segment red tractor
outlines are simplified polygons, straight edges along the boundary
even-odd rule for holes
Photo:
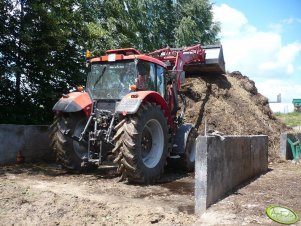
[[[185,78],[183,68],[189,73],[195,72],[206,73],[224,73],[224,64],[221,46],[202,47],[197,45],[183,49],[174,49],[166,48],[147,54],[142,54],[133,48],[111,50],[107,51],[105,56],[88,58],[89,70],[85,91],[81,90],[64,95],[53,107],[56,114],[51,133],[52,145],[58,161],[66,168],[81,170],[94,165],[117,165],[117,170],[121,177],[130,181],[147,184],[156,182],[162,174],[168,158],[178,158],[180,168],[190,171],[194,169],[195,153],[195,139],[197,134],[192,124],[184,123],[185,99],[180,90]],[[215,52],[214,57],[206,57],[207,52]],[[183,106],[180,110],[178,96],[182,99]]]

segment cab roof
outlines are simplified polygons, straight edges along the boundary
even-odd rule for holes
[[[90,59],[91,64],[92,63],[103,62],[110,62],[126,60],[131,60],[138,59],[154,63],[163,67],[166,68],[167,66],[165,63],[155,58],[142,54],[137,50],[134,48],[123,48],[125,49],[120,49],[110,50],[106,51],[106,55]]]

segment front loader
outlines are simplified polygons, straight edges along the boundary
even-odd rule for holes
[[[174,49],[166,48],[147,54],[142,54],[134,48],[119,49],[107,51],[105,56],[93,57],[87,56],[89,64],[89,71],[85,90],[81,90],[64,95],[54,106],[55,118],[51,132],[52,145],[58,160],[64,167],[81,171],[90,167],[104,165],[116,165],[121,178],[134,182],[149,184],[157,181],[163,173],[167,158],[177,158],[180,162],[179,167],[189,171],[194,170],[195,146],[195,139],[197,134],[192,124],[184,123],[185,99],[180,90],[185,78],[185,69],[189,74],[198,73],[224,73],[224,64],[221,46],[216,46],[217,51],[216,60],[210,61],[206,57],[206,48],[197,45],[192,47],[181,49]],[[179,106],[179,97],[184,104],[181,110]]]

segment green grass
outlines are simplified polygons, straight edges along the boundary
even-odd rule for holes
[[[285,114],[281,113],[275,113],[276,117],[283,121],[287,126],[289,126],[293,127],[301,125],[301,113],[299,112],[294,112]]]

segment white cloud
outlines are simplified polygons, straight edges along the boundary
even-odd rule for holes
[[[278,60],[284,60],[284,62],[292,62],[301,51],[301,43],[293,42],[295,43],[292,43],[282,47],[278,55]]]
[[[221,39],[223,46],[226,65],[227,70],[231,71],[234,70],[239,70],[247,75],[256,77],[282,75],[292,74],[295,70],[294,65],[295,58],[301,53],[301,43],[295,42],[284,46],[282,42],[281,34],[274,31],[260,31],[249,23],[245,15],[241,12],[225,4],[218,6],[214,6],[214,16],[216,20],[221,22]],[[291,23],[299,20],[290,18],[282,22],[284,23]]]
[[[281,93],[285,101],[290,102],[292,98],[296,98],[301,97],[301,85],[298,85],[298,82],[293,82],[292,79],[297,77],[296,72],[301,72],[301,68],[300,63],[297,64],[296,60],[301,54],[301,41],[297,41],[289,44],[283,44],[282,37],[282,30],[284,25],[294,23],[301,23],[301,19],[291,18],[286,19],[277,24],[274,24],[274,28],[267,31],[262,31],[251,25],[245,15],[241,12],[225,4],[219,5],[215,5],[213,10],[215,20],[221,22],[221,40],[223,47],[226,66],[226,70],[231,71],[238,70],[255,81],[260,92],[271,100],[276,99],[277,94]]]
[[[261,68],[262,72],[276,71],[285,72],[284,74],[290,74],[294,73],[294,66],[292,62],[294,62],[296,58],[301,51],[301,43],[299,43],[295,42],[279,48],[275,49],[275,55],[270,56],[270,60],[268,60],[258,65],[260,70]]]
[[[295,18],[289,17],[291,18],[284,19],[279,23],[284,24],[286,24],[287,25],[295,23],[301,23],[301,19],[299,18]]]
[[[285,27],[289,25],[297,24],[297,25],[301,24],[301,18],[295,18],[289,17],[291,18],[287,18],[280,21],[276,23],[271,23],[269,26],[269,28],[273,31],[278,33],[282,33],[283,32]]]
[[[282,33],[284,29],[284,25],[281,23],[271,23],[269,26],[270,30],[277,33]]]
[[[262,82],[255,83],[260,92],[265,96],[269,98],[269,100],[275,101],[278,94],[281,93],[282,97],[282,102],[287,103],[291,103],[292,99],[295,98],[300,98],[301,96],[301,84],[294,83],[291,81],[286,81],[278,79],[269,79]]]
[[[222,34],[224,36],[234,36],[240,33],[240,29],[242,29],[248,22],[247,18],[244,15],[244,14],[232,8],[225,4],[223,4],[219,7],[214,7],[214,14],[215,18],[217,21],[221,21],[223,25]],[[229,15],[225,16],[225,11]]]

